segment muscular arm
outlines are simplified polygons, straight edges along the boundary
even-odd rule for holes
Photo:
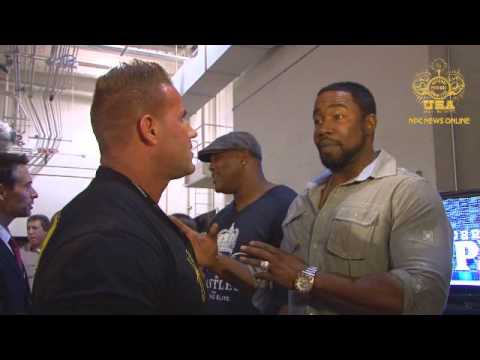
[[[390,234],[389,245],[391,264],[391,270],[387,273],[372,274],[358,279],[349,279],[330,274],[319,274],[315,280],[312,295],[334,306],[343,307],[344,311],[396,313],[438,314],[442,312],[446,301],[451,273],[451,265],[452,251],[451,247],[452,233],[439,196],[425,180],[420,178],[409,178],[399,184],[392,197],[392,229]]]
[[[316,276],[311,294],[311,304],[315,305],[315,298],[319,299],[323,302],[334,308],[340,313],[380,313],[401,314],[403,306],[403,290],[401,285],[390,273],[380,273],[354,279],[333,274],[320,274]]]
[[[317,273],[312,290],[309,295],[309,304],[314,307],[316,302],[320,302],[334,308],[340,313],[401,313],[403,305],[402,301],[403,293],[401,284],[391,273],[382,273],[369,275],[361,278],[354,279],[335,274],[325,273]],[[242,261],[253,266],[257,265],[260,259],[265,259],[270,262],[269,271],[257,274],[259,278],[271,280],[282,286],[291,290],[294,289],[294,283],[298,275],[306,266],[302,259],[266,244],[252,241],[251,246],[242,247],[242,250],[257,259],[241,257]]]

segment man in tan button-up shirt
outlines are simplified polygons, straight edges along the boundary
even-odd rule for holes
[[[241,249],[258,260],[243,258],[244,262],[254,266],[261,266],[266,270],[256,275],[260,278],[273,281],[289,289],[288,314],[388,313],[421,314],[439,314],[443,312],[447,299],[451,274],[452,232],[439,195],[425,179],[398,166],[396,160],[384,150],[374,151],[373,142],[377,122],[375,101],[368,89],[357,83],[336,83],[320,90],[315,103],[313,117],[315,126],[314,139],[322,161],[328,170],[312,182],[304,193],[294,200],[283,223],[284,237],[281,250],[256,242]]]
[[[21,256],[23,260],[28,279],[31,290],[33,287],[33,282],[40,255],[40,250],[50,226],[50,221],[47,216],[40,214],[30,216],[27,220],[27,232],[28,242],[26,246],[20,249],[21,251]]]

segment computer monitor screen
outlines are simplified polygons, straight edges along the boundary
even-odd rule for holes
[[[475,191],[457,192],[441,193],[445,210],[452,227],[453,233],[453,263],[451,285],[456,286],[476,286],[480,287],[480,273],[479,269],[480,263],[480,189]]]

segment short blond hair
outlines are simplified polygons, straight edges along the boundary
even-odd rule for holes
[[[138,113],[150,109],[161,100],[161,94],[158,90],[161,85],[173,86],[168,74],[159,64],[152,62],[146,62],[136,59],[129,63],[123,63],[112,69],[106,74],[97,79],[90,113],[92,127],[102,154],[114,142],[121,142],[123,121],[130,116],[140,115]]]

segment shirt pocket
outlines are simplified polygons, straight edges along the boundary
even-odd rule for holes
[[[378,211],[367,208],[343,207],[338,210],[333,219],[332,230],[327,240],[327,271],[341,274],[352,277],[358,277],[363,275],[368,272],[368,257],[369,247],[372,241],[376,224],[379,215]]]

